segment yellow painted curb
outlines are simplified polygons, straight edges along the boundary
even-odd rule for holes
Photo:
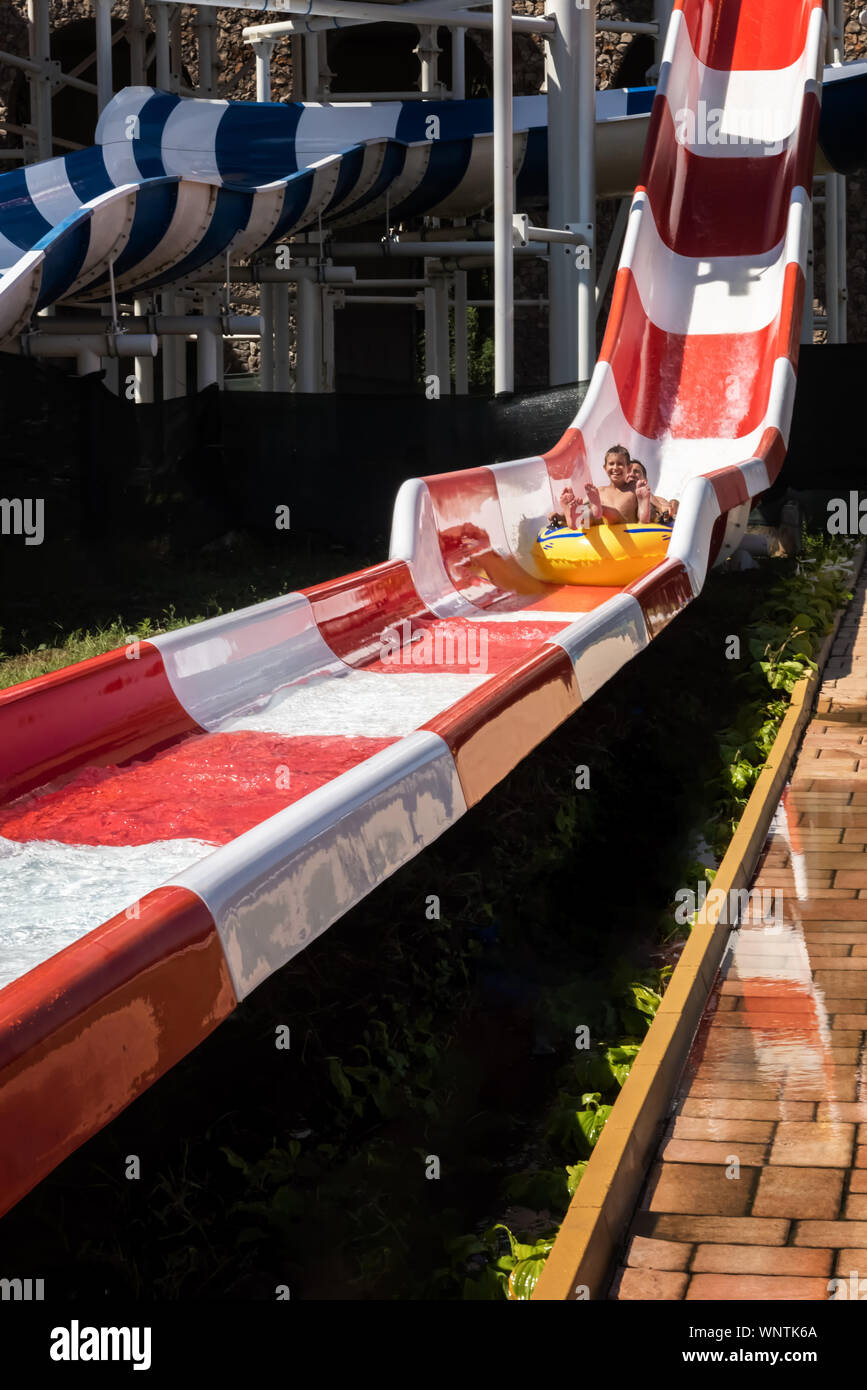
[[[821,681],[821,676],[845,610],[841,609],[817,659],[818,670],[798,682],[772,748],[714,880],[712,891],[683,949],[658,1010],[589,1161],[533,1293],[535,1300],[558,1301],[603,1297],[617,1246],[626,1232],[676,1086],[706,1003],[732,927],[719,921],[721,905],[728,903],[730,891],[749,887],[763,845]],[[867,550],[862,543],[853,559],[851,586],[857,581]]]

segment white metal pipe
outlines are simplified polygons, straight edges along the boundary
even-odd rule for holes
[[[828,324],[827,341],[835,344],[840,341],[839,332],[840,283],[839,278],[839,240],[837,227],[838,219],[838,175],[831,173],[826,176],[825,185],[825,295]]]
[[[363,23],[382,22],[405,23],[432,23],[445,26],[493,30],[493,16],[489,13],[479,13],[469,9],[454,10],[421,3],[398,5],[371,3],[366,0],[313,0],[313,8],[308,8],[307,0],[298,0],[297,13],[300,19],[313,15]],[[297,32],[296,21],[291,20],[248,26],[242,31],[244,39]],[[549,20],[513,15],[509,9],[510,22],[515,32],[552,33],[554,26]]]
[[[198,321],[190,324],[190,330],[195,326],[196,340],[197,389],[200,392],[219,381],[219,358],[222,352],[222,337],[221,326],[213,327],[214,323],[219,324],[219,315],[214,314],[216,296],[210,294],[203,296],[203,315],[198,317]]]
[[[169,25],[171,74],[170,72],[171,90],[176,93],[180,91],[183,68],[182,37],[182,16],[180,4],[171,11]]]
[[[811,213],[809,222],[805,274],[805,290],[800,339],[801,344],[812,344],[814,339],[814,215],[811,207]]]
[[[466,93],[466,30],[461,27],[452,28],[451,41],[452,71],[451,80],[451,97],[455,100],[464,100]]]
[[[137,404],[152,403],[154,398],[153,358],[148,355],[143,357],[136,357],[134,364],[134,386],[135,400]],[[135,299],[133,305],[135,315],[140,318],[145,316],[149,307],[148,301],[143,299]]]
[[[529,299],[515,299],[514,304],[515,308],[527,308],[542,309],[548,306],[548,300],[544,297],[540,297]],[[494,301],[491,299],[473,299],[468,301],[468,307],[491,308],[494,306]]]
[[[104,372],[104,383],[107,389],[116,396],[119,394],[120,380],[119,366],[116,354],[103,359],[100,364]],[[110,332],[115,332],[112,309],[110,305],[102,307],[101,314],[103,325]]]
[[[232,283],[247,283],[264,284],[295,283],[304,279],[327,284],[357,284],[355,266],[340,266],[296,265],[284,270],[271,266],[258,264],[253,266],[232,266]],[[225,277],[219,270],[200,275],[194,283],[203,284],[225,284]]]
[[[260,390],[269,392],[274,389],[274,323],[272,293],[273,285],[264,281],[260,287],[260,313],[262,320],[262,333],[260,347]]]
[[[255,57],[256,81],[256,102],[271,102],[271,62],[275,41],[267,38],[253,41],[252,46]]]
[[[113,97],[113,59],[111,13],[112,0],[92,0],[95,21],[98,96],[97,103],[100,113]]]
[[[596,358],[595,263],[596,180],[595,163],[595,93],[596,78],[595,17],[596,0],[591,0],[587,6],[576,10],[578,47],[577,62],[577,127],[579,151],[577,176],[578,213],[576,222],[591,229],[591,243],[586,266],[577,256],[573,261],[573,271],[578,281],[578,323],[577,330],[578,364],[577,377],[579,381],[589,380]]]
[[[454,289],[453,294],[454,316],[454,384],[456,394],[467,394],[469,389],[468,380],[468,361],[467,276],[465,271],[457,270],[454,274]]]
[[[212,311],[196,315],[138,314],[121,318],[119,322],[120,331],[124,333],[153,334],[160,336],[185,336],[194,335],[201,331],[222,332],[225,326],[230,333],[255,331],[260,325],[259,317],[240,314],[225,316],[218,312],[218,296],[213,296]],[[99,317],[88,319],[57,318],[45,327],[45,333],[63,334],[73,331],[79,334],[100,334],[105,332],[105,324]]]
[[[325,288],[319,292],[322,303],[322,390],[326,393],[334,393],[336,385],[335,306],[336,291]]]
[[[146,76],[145,51],[146,28],[145,23],[144,0],[129,0],[128,14],[126,32],[130,56],[130,80],[132,85],[144,85]]]
[[[437,347],[436,340],[437,328],[436,295],[433,283],[423,291],[424,317],[424,372],[427,386],[434,382],[439,387],[437,380]]]
[[[418,28],[419,39],[414,51],[418,59],[420,67],[420,81],[419,88],[422,94],[431,95],[436,93],[438,84],[438,58],[441,51],[437,42],[436,25],[420,24]]]
[[[599,32],[607,32],[617,34],[643,34],[657,37],[659,33],[659,26],[657,21],[611,21],[602,19],[595,22],[595,29]]]
[[[343,294],[342,303],[346,305],[354,304],[381,305],[410,305],[419,309],[424,309],[424,295],[421,291],[414,295],[385,295],[373,294],[369,295],[355,294]]]
[[[321,388],[321,288],[311,280],[300,280],[298,284],[296,307],[296,390],[305,393],[318,392]]]
[[[351,243],[347,242],[334,245],[328,250],[331,256],[351,256],[355,259],[368,259],[381,256],[387,259],[396,258],[445,257],[452,258],[458,256],[470,260],[474,258],[490,259],[494,252],[494,242],[469,239],[445,241],[430,240],[405,240],[393,238],[387,246],[380,242]],[[532,241],[525,246],[513,246],[513,254],[529,257],[548,255],[548,246],[540,242]],[[318,255],[318,247],[305,248],[303,244],[292,250],[300,256]],[[567,251],[574,249],[568,246]]]
[[[217,70],[218,62],[217,39],[217,22],[216,15],[205,7],[200,5],[196,9],[195,29],[197,40],[198,64],[198,94],[205,98],[215,97],[217,93]]]
[[[156,84],[158,89],[162,91],[169,91],[171,86],[171,67],[169,21],[169,12],[164,4],[151,5],[151,11],[153,15],[155,30],[156,68]]]
[[[160,341],[163,363],[163,399],[166,400],[187,395],[187,369],[185,340],[171,334]],[[182,302],[172,291],[164,291],[161,296],[162,312],[172,317],[176,316]]]
[[[447,395],[451,393],[451,366],[448,279],[444,273],[432,276],[434,293],[436,320],[435,346],[436,352],[436,372],[439,382],[440,395]]]
[[[331,79],[334,75],[328,64],[327,51],[327,33],[323,31],[317,35],[318,45],[318,74],[319,80],[317,90],[322,100],[326,100],[330,97]]]
[[[306,101],[317,101],[319,86],[319,66],[320,54],[317,34],[304,35],[304,50],[303,70],[304,78],[304,97]]]
[[[114,334],[109,331],[101,335],[70,333],[64,335],[38,332],[21,335],[22,355],[44,358],[87,358],[96,361],[96,367],[91,366],[89,370],[99,370],[101,357],[131,358],[140,355],[155,355],[157,348],[156,335]]]
[[[514,388],[514,307],[513,217],[514,209],[513,143],[513,85],[511,0],[493,0],[493,126],[494,190],[494,328],[495,394],[510,393]]]
[[[30,61],[38,65],[39,72],[33,74],[30,80],[30,120],[35,129],[36,160],[42,161],[50,158],[52,154],[52,125],[51,84],[48,66],[51,56],[50,0],[28,0],[29,42]]]
[[[654,37],[654,60],[646,75],[646,81],[651,85],[655,85],[658,80],[666,36],[673,6],[673,0],[653,0],[653,12],[657,31]]]
[[[272,294],[274,333],[274,390],[287,393],[291,387],[289,351],[290,346],[289,329],[289,300],[288,283],[275,283],[272,287]]]
[[[404,91],[369,91],[329,93],[327,99],[330,104],[368,102],[395,101],[409,102],[414,101],[430,101],[432,93],[411,89]],[[443,88],[441,83],[436,92],[437,99],[451,99],[453,94]]]
[[[558,27],[546,48],[546,73],[548,128],[549,221],[552,227],[564,227],[569,222],[578,220],[577,160],[586,147],[586,133],[581,131],[578,121],[578,41],[577,12],[569,0],[552,0],[551,11]],[[578,286],[573,254],[568,247],[554,250],[550,255],[548,281],[551,307],[549,317],[549,381],[553,385],[575,381],[578,373],[577,329],[578,321]]]
[[[838,190],[838,211],[837,226],[839,243],[838,248],[838,274],[839,304],[838,325],[839,341],[845,344],[848,340],[847,310],[848,304],[847,259],[847,194],[846,175],[837,175],[839,181]]]

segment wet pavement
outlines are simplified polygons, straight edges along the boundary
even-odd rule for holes
[[[867,1297],[867,1076],[864,1068],[867,1009],[867,580],[862,579],[834,643],[812,720],[807,727],[788,786],[778,806],[749,897],[701,1022],[610,1293],[611,1298],[667,1300],[823,1300],[861,1296]]]

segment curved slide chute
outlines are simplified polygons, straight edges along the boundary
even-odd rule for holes
[[[553,449],[532,458],[407,481],[397,495],[389,561],[366,571],[138,644],[0,693],[0,762],[6,803],[0,811],[0,904],[16,928],[4,960],[8,983],[0,992],[0,1209],[5,1209],[210,1032],[240,1001],[385,878],[442,833],[636,654],[700,591],[710,565],[736,547],[752,500],[775,479],[785,452],[792,409],[825,35],[821,0],[676,0],[602,352],[575,423]],[[565,483],[602,482],[603,450],[616,440],[645,462],[653,492],[681,501],[666,559],[623,589],[550,586],[535,569],[532,544]],[[702,109],[747,137],[721,145],[702,142]]]

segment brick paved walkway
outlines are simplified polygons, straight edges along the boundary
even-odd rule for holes
[[[718,978],[679,1086],[674,1111],[656,1156],[610,1296],[622,1299],[827,1300],[830,1278],[867,1278],[867,824],[867,581],[862,580],[835,641],[812,722],[808,725],[790,784],[776,814],[753,886],[767,895],[761,904],[755,894]],[[774,926],[774,912],[782,904],[782,926]]]

